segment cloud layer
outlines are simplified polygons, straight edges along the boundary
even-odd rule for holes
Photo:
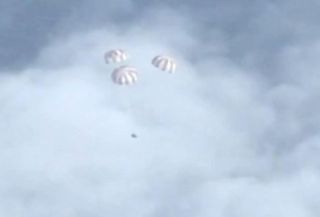
[[[310,1],[303,8],[298,5],[302,3],[268,2],[244,3],[215,1],[214,7],[209,3],[200,6],[188,0],[183,7],[177,0],[170,6],[165,3],[134,3],[130,1],[80,3],[56,1],[46,4],[29,3],[15,6],[4,3],[8,14],[1,25],[0,34],[8,36],[3,42],[3,51],[11,49],[12,53],[2,52],[0,84],[0,173],[0,212],[1,216],[156,216],[186,216],[257,217],[270,216],[315,217],[319,215],[319,135],[320,118],[318,114],[319,82],[318,58],[320,49],[312,8],[318,3]],[[139,83],[129,88],[116,86],[109,78],[114,66],[103,63],[103,53],[111,48],[126,48],[132,57],[127,63],[139,69]],[[178,63],[177,73],[173,75],[158,71],[150,63],[153,56],[164,52],[175,56]],[[308,16],[300,17],[297,12],[308,12]],[[136,139],[130,138],[132,133],[139,135]],[[26,17],[25,23],[16,23]],[[25,30],[31,24],[33,31]]]

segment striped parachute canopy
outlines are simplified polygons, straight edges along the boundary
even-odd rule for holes
[[[138,73],[136,68],[129,66],[121,66],[115,69],[114,68],[112,75],[111,75],[113,82],[119,85],[131,85],[138,81]]]
[[[114,49],[116,50],[111,50],[105,53],[104,58],[106,63],[108,64],[113,63],[117,63],[122,62],[128,59],[128,55],[127,54],[124,50],[120,49]]]
[[[152,64],[156,67],[164,71],[166,71],[170,73],[174,73],[176,69],[176,63],[173,58],[169,57],[170,56],[158,55],[152,59]]]

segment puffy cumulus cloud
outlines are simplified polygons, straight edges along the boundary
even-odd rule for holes
[[[216,216],[271,216],[286,215],[298,217],[307,216],[315,216],[320,211],[317,205],[318,201],[315,197],[319,194],[319,190],[317,187],[319,180],[319,175],[314,173],[314,171],[309,171],[307,172],[301,173],[284,178],[282,177],[267,181],[263,180],[257,180],[250,178],[242,178],[224,179],[208,182],[194,191],[193,198],[201,208],[199,216],[211,216],[213,212]]]
[[[0,215],[5,216],[202,216],[240,217],[245,216],[282,216],[309,217],[319,216],[319,170],[318,149],[319,117],[317,113],[318,84],[317,59],[319,47],[315,41],[283,47],[278,54],[278,69],[282,71],[275,82],[270,82],[265,74],[261,75],[259,69],[241,64],[232,57],[233,41],[228,38],[228,34],[217,25],[207,31],[210,39],[196,35],[198,30],[197,22],[175,10],[160,5],[152,10],[148,10],[131,25],[121,25],[111,22],[103,27],[66,32],[73,22],[62,22],[54,38],[38,51],[37,58],[17,73],[2,73],[0,79],[0,169],[1,173],[0,188]],[[115,65],[105,65],[103,55],[106,50],[119,47],[126,49],[131,56],[127,63],[139,69],[139,82],[131,87],[121,87],[112,83],[110,75]],[[151,58],[159,53],[167,53],[177,58],[178,69],[176,74],[169,74],[158,70],[151,65]],[[136,133],[139,138],[131,138],[131,133]]]

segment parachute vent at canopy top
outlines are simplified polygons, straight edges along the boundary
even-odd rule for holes
[[[111,50],[105,53],[104,57],[107,64],[112,63],[117,63],[122,62],[128,59],[128,55],[127,54],[124,50],[120,49],[114,49],[116,50]]]

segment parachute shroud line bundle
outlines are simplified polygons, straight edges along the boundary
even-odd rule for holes
[[[122,86],[130,86],[134,84],[138,81],[138,70],[134,67],[126,65],[122,65],[122,66],[117,67],[112,71],[111,76],[112,81],[116,84]],[[165,71],[169,73],[175,73],[176,69],[176,62],[172,57],[165,55],[157,55],[152,59],[151,64],[155,67],[163,71]],[[128,58],[128,54],[122,49],[116,49],[106,52],[104,55],[105,62],[108,64],[112,64],[121,63],[125,62]],[[135,133],[131,133],[131,138],[137,138],[137,135]],[[129,110],[130,108],[132,106],[129,106]]]

